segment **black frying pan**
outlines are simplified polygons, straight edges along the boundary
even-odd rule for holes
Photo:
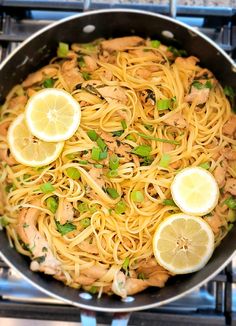
[[[183,48],[190,54],[197,56],[201,61],[201,65],[207,67],[213,72],[223,85],[228,85],[236,89],[236,65],[219,47],[206,37],[193,29],[170,18],[155,14],[132,10],[104,10],[81,14],[65,19],[42,30],[28,39],[0,65],[0,103],[12,87],[23,80],[30,73],[47,63],[50,57],[54,56],[59,41],[85,43],[101,37],[105,38],[131,35],[133,34],[160,40],[164,43]],[[147,290],[123,301],[114,296],[109,297],[105,295],[100,299],[91,295],[68,287],[48,276],[38,273],[33,273],[29,268],[29,260],[10,247],[4,231],[0,232],[0,250],[3,257],[9,265],[14,267],[29,281],[41,290],[49,295],[81,308],[97,311],[114,312],[128,312],[155,307],[159,306],[177,299],[209,280],[229,263],[235,253],[236,245],[236,227],[232,230],[215,251],[210,261],[203,269],[196,273],[171,278],[163,289],[153,288]],[[93,325],[90,318],[88,325]]]

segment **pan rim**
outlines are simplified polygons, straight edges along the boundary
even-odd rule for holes
[[[192,33],[201,37],[222,54],[225,58],[232,66],[232,70],[236,73],[236,64],[230,56],[213,41],[201,32],[188,25],[173,18],[161,14],[149,12],[143,10],[129,9],[107,9],[95,10],[91,12],[81,13],[69,16],[56,22],[52,23],[33,34],[24,41],[5,58],[0,65],[0,72],[4,67],[18,51],[19,51],[27,44],[31,42],[34,38],[55,27],[68,21],[82,17],[106,13],[113,12],[119,12],[139,14],[161,18],[181,26]],[[144,310],[162,306],[169,303],[177,300],[198,288],[216,276],[236,255],[236,250],[226,259],[227,260],[209,276],[196,285],[181,293],[175,296],[160,302],[134,307],[111,308],[91,306],[87,300],[86,304],[76,302],[51,292],[36,283],[17,269],[11,261],[0,251],[0,257],[12,268],[16,271],[28,282],[33,286],[45,294],[61,301],[79,308],[95,311],[116,313],[117,312],[131,312]]]
[[[42,287],[33,281],[16,268],[12,262],[0,251],[0,256],[8,266],[9,266],[19,274],[24,279],[33,286],[45,294],[58,300],[76,307],[93,311],[98,312],[115,313],[130,312],[140,311],[155,308],[162,306],[177,300],[181,298],[190,293],[196,289],[202,286],[206,283],[212,279],[224,269],[232,260],[236,254],[236,249],[222,265],[206,278],[196,285],[183,292],[182,293],[168,299],[150,304],[134,307],[110,308],[104,307],[98,307],[90,305],[88,300],[86,305],[60,296],[56,294],[49,291],[43,287]]]

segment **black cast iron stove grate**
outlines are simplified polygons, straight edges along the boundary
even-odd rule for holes
[[[219,275],[202,287],[185,297],[165,306],[159,308],[133,313],[129,323],[131,325],[153,326],[160,325],[170,326],[175,325],[236,325],[236,278],[234,274],[236,263],[229,264]],[[34,0],[20,1],[8,0],[0,1],[0,62],[21,42],[33,33],[52,22],[61,18],[89,9],[116,8],[131,8],[147,10],[164,14],[169,14],[169,6],[163,5],[138,3],[126,4],[107,3],[84,1],[59,1]],[[80,312],[78,308],[72,307],[50,298],[36,290],[0,260],[0,317],[6,317],[42,320],[57,320],[78,322],[80,318]],[[198,7],[178,6],[177,11],[177,19],[185,22],[197,28],[212,39],[236,60],[236,9],[215,7]],[[98,323],[110,324],[112,316],[108,314],[97,313]],[[172,16],[177,7],[172,8]]]

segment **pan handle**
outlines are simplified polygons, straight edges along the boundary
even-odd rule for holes
[[[179,0],[169,0],[169,5],[170,15],[172,18],[176,18],[177,12],[177,1]]]
[[[85,309],[81,309],[81,322],[82,326],[95,326],[97,325],[96,314],[94,311],[87,310]],[[111,326],[127,326],[130,317],[130,313],[115,313],[112,321]]]

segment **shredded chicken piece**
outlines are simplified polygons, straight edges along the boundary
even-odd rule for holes
[[[225,135],[234,136],[235,138],[236,134],[236,115],[231,115],[229,119],[225,124],[226,125],[224,125],[222,130]]]
[[[231,161],[232,159],[232,161],[236,160],[236,150],[232,150],[231,148],[225,148],[220,151],[223,156],[224,154],[224,156],[226,159]]]
[[[234,178],[230,178],[228,179],[227,180],[225,186],[225,191],[228,192],[233,195],[236,196],[236,179]]]
[[[158,270],[150,274],[149,275],[147,280],[146,281],[146,282],[148,285],[149,286],[164,287],[166,282],[170,276],[167,271],[163,269],[164,270]]]
[[[60,222],[60,224],[65,224],[65,223],[73,220],[74,216],[74,212],[73,205],[64,198],[59,198],[59,203],[58,208],[55,215],[56,220]]]
[[[126,295],[133,295],[144,290],[149,286],[146,280],[139,279],[133,278],[128,278],[125,285]]]
[[[181,113],[175,113],[170,116],[171,117],[165,118],[165,120],[163,122],[168,125],[171,126],[177,127],[178,128],[183,129],[187,127],[187,122]]]
[[[175,63],[177,66],[181,68],[182,66],[185,69],[194,69],[197,63],[198,61],[199,63],[199,59],[193,56],[191,56],[186,58],[178,57],[176,58]]]
[[[90,176],[94,179],[94,180],[100,187],[104,187],[105,186],[105,182],[102,177],[102,173],[103,169],[99,169],[99,168],[92,167],[89,171]]]
[[[28,97],[29,97],[33,96],[36,92],[33,88],[28,88],[26,92]]]
[[[62,73],[61,71],[62,76],[66,83],[68,87],[72,92],[75,87],[75,86],[83,82],[83,79],[81,73],[79,72],[79,68],[78,68],[76,59],[72,59],[74,60],[68,60],[63,63],[62,68]]]
[[[222,167],[221,165],[217,166],[215,170],[214,169],[213,174],[219,187],[220,188],[221,188],[225,185],[226,179],[225,181],[226,177],[226,173],[227,171],[226,164],[222,164]]]
[[[163,143],[162,147],[162,151],[163,153],[167,153],[173,151],[175,149],[175,145],[174,144],[164,143]]]
[[[17,162],[13,157],[8,149],[0,149],[0,159],[5,162],[10,166],[17,164]]]
[[[195,101],[196,105],[204,104],[208,100],[210,92],[210,89],[208,88],[199,89],[193,86],[191,86],[191,88],[190,93],[186,96],[185,97],[186,102],[191,102]]]
[[[143,38],[136,36],[127,36],[129,37],[124,37],[116,38],[109,40],[105,40],[101,42],[101,46],[103,50],[105,50],[109,52],[118,51],[122,51],[129,47],[133,47],[145,44],[145,40]]]
[[[98,67],[96,61],[96,59],[91,56],[85,55],[87,56],[82,57],[84,58],[84,60],[86,67],[86,71],[91,72],[95,71]]]
[[[7,136],[7,132],[10,124],[10,121],[5,121],[1,123],[0,124],[0,135],[5,136],[3,137]]]
[[[118,101],[122,103],[126,103],[127,102],[127,98],[125,92],[123,88],[119,86],[104,86],[106,87],[101,87],[97,88],[98,92],[109,102],[112,100],[114,100]]]
[[[19,96],[17,96],[11,99],[9,103],[9,108],[11,109],[24,108],[24,107],[27,102],[27,97],[23,95]]]
[[[79,283],[81,285],[88,286],[86,285],[91,285],[97,280],[94,278],[88,277],[84,275],[81,275],[77,277],[75,281]]]
[[[102,278],[108,271],[108,270],[100,265],[95,265],[97,266],[93,266],[89,268],[82,270],[81,269],[81,274],[82,274],[90,278],[92,278],[96,280]]]
[[[50,78],[56,75],[57,73],[57,68],[48,66],[46,66],[41,69],[33,73],[29,74],[27,78],[23,81],[22,86],[26,88],[29,87],[30,87],[35,84],[38,83],[42,82],[45,77],[50,77]]]
[[[115,274],[112,285],[112,291],[119,296],[123,298],[125,298],[127,296],[126,283],[126,277],[124,273],[119,271],[119,272]]]
[[[22,241],[28,246],[32,254],[34,260],[32,261],[30,266],[33,271],[38,271],[53,275],[60,272],[60,263],[54,256],[48,242],[39,232],[36,227],[37,221],[41,211],[37,208],[23,208],[20,212],[18,221],[17,232]],[[40,201],[34,201],[31,205],[40,206]]]
[[[89,243],[89,241],[83,241],[77,245],[79,246],[78,247],[83,251],[88,252],[86,253],[91,253],[98,254],[99,252],[98,248],[96,244],[97,243]]]
[[[210,226],[215,234],[216,234],[220,231],[220,227],[224,225],[224,221],[222,220],[221,216],[220,216],[216,213],[215,212],[212,216],[208,216],[203,219],[210,225]]]
[[[144,68],[140,68],[136,70],[136,74],[137,76],[142,78],[146,80],[146,79],[150,78],[150,77],[152,73],[150,70]]]

